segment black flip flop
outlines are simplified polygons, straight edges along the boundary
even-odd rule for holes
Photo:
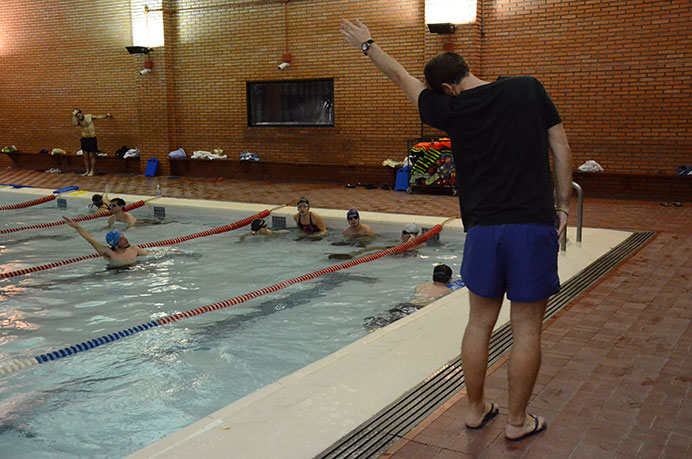
[[[499,414],[499,408],[492,403],[490,405],[490,410],[486,413],[481,422],[478,426],[470,426],[466,424],[466,428],[473,430],[478,430],[482,428],[491,420]]]
[[[507,440],[516,442],[537,434],[546,430],[547,426],[547,422],[544,422],[543,426],[539,427],[539,421],[537,416],[530,414],[528,415],[534,418],[535,424],[534,429],[517,438],[509,438],[505,436]]]
[[[674,204],[672,205],[676,207],[680,207],[682,206],[682,202],[676,201],[671,204]]]
[[[668,201],[663,201],[665,202],[661,202],[660,205],[665,207],[669,207],[673,204],[672,203]]]

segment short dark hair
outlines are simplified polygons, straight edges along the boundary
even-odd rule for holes
[[[444,93],[442,86],[443,83],[452,84],[456,84],[469,74],[469,67],[462,56],[452,52],[445,52],[429,60],[425,66],[424,71],[425,79],[430,89],[436,93]]]
[[[123,199],[119,198],[114,198],[110,200],[111,203],[115,202],[118,206],[124,207],[126,204],[126,203]]]
[[[452,269],[448,266],[444,264],[440,264],[435,267],[433,271],[433,281],[441,283],[448,283],[452,276]]]

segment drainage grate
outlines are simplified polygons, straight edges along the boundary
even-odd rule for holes
[[[383,452],[460,390],[465,383],[460,355],[422,382],[389,406],[384,409],[318,456],[320,458],[354,458],[375,457]],[[549,319],[636,250],[641,247],[654,236],[655,232],[637,232],[594,262],[561,286],[561,291],[549,300],[544,320]],[[507,324],[494,332],[491,338],[489,357],[489,366],[496,362],[511,346],[512,342],[511,327]]]
[[[64,198],[58,198],[57,201],[57,207],[62,210],[67,209],[67,200]]]
[[[274,230],[278,230],[285,229],[286,227],[286,217],[272,216],[272,229]]]
[[[153,209],[154,213],[154,217],[161,220],[165,219],[166,215],[166,211],[165,207],[154,206]]]

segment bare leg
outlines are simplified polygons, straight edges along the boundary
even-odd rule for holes
[[[469,403],[469,412],[466,418],[466,426],[476,426],[481,422],[484,416],[490,409],[490,405],[485,403],[484,396],[484,383],[487,369],[489,340],[501,308],[503,297],[491,299],[476,295],[469,291],[470,306],[469,319],[463,338],[462,349],[462,362]]]
[[[88,153],[89,157],[90,166],[88,170],[88,176],[93,176],[95,171],[96,155],[96,153],[92,152]]]
[[[527,303],[511,302],[511,323],[513,335],[513,344],[509,360],[509,410],[508,423],[505,431],[507,438],[513,439],[533,430],[536,426],[536,421],[527,415],[526,410],[541,363],[541,333],[543,317],[548,299]],[[539,418],[539,426],[543,426],[545,422],[544,418]]]
[[[84,162],[85,167],[85,171],[80,175],[86,176],[89,172],[90,167],[89,164],[89,153],[83,150],[82,149],[82,154]]]

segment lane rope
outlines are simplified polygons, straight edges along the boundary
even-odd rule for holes
[[[45,223],[25,226],[0,230],[0,234],[7,234],[15,232],[27,230],[48,228],[63,225],[67,222],[63,220]],[[76,222],[80,222],[114,215],[109,211],[104,212],[97,212],[93,214],[79,217],[71,219]],[[123,210],[127,212],[136,209],[145,205],[145,201],[141,200],[123,207]]]
[[[56,199],[56,195],[49,195],[29,201],[24,202],[10,205],[2,206],[0,207],[0,211],[9,210],[19,209],[33,206],[41,204]]]
[[[269,215],[269,211],[265,209],[257,214],[227,225],[181,237],[169,239],[163,241],[153,242],[137,245],[141,248],[145,248],[156,247],[175,244],[197,238],[221,233],[233,230],[248,225],[256,218],[263,218]],[[14,277],[42,271],[85,260],[102,257],[97,253],[93,254],[32,267],[24,268],[19,270],[0,273],[0,279]]]
[[[29,201],[24,202],[5,206],[0,206],[0,211],[7,210],[12,210],[24,208],[33,206],[41,204],[49,201],[54,200],[61,194],[62,194],[78,190],[80,188],[77,186],[69,186],[53,191],[53,194]],[[17,187],[19,185],[11,185]]]
[[[219,302],[172,315],[77,344],[30,358],[17,359],[0,365],[0,376],[7,375],[14,372],[40,364],[53,361],[95,348],[148,329],[176,322],[181,320],[242,303],[268,293],[272,293],[292,285],[319,277],[323,275],[352,267],[364,263],[376,260],[385,256],[401,252],[420,244],[442,231],[443,227],[438,224],[421,235],[397,246],[369,255],[325,268],[236,297]]]

